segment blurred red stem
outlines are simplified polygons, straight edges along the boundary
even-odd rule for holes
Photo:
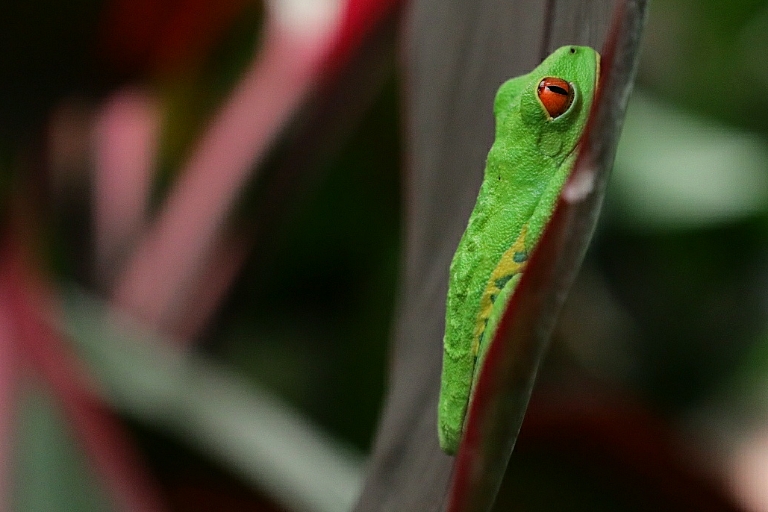
[[[3,283],[0,279],[0,511],[7,512],[11,510],[11,503],[10,498],[12,489],[13,461],[14,460],[13,447],[16,401],[16,396],[19,364],[18,351],[18,336],[13,324],[13,315],[5,296]]]
[[[97,472],[102,478],[118,509],[127,512],[151,512],[165,510],[161,500],[136,451],[119,421],[93,391],[95,385],[88,377],[87,372],[52,325],[55,308],[50,293],[34,274],[27,253],[11,236],[5,243],[0,258],[0,298],[10,313],[22,352],[45,380],[63,408],[65,414]]]

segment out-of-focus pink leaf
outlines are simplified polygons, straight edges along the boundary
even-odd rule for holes
[[[252,176],[252,169],[263,156],[281,128],[310,89],[314,80],[319,60],[324,52],[329,33],[316,34],[317,39],[307,40],[293,33],[291,29],[269,22],[262,54],[247,71],[231,96],[217,115],[196,149],[154,224],[144,238],[117,281],[114,296],[117,305],[156,328],[166,330],[173,325],[182,303],[189,295],[201,273],[207,266],[226,219],[245,181]]]
[[[115,270],[133,241],[139,234],[145,223],[156,159],[160,117],[157,106],[148,93],[135,89],[127,89],[118,92],[109,99],[97,115],[93,136],[94,166],[93,172],[94,222],[94,237],[96,268],[98,282],[105,287],[114,276]]]
[[[162,331],[173,332],[175,325],[190,325],[184,320],[191,307],[187,302],[195,301],[194,291],[206,276],[220,245],[225,222],[246,180],[255,178],[254,172],[281,131],[313,88],[317,86],[322,70],[337,70],[344,58],[349,58],[355,45],[359,45],[365,35],[395,3],[391,1],[371,2],[351,1],[341,23],[336,17],[324,20],[308,28],[302,24],[297,27],[289,9],[280,9],[277,1],[268,17],[265,39],[259,57],[248,70],[203,137],[154,223],[118,278],[113,296],[116,305]]]
[[[749,511],[755,511],[768,510],[768,493],[766,484],[768,472],[768,429],[764,428],[753,433],[736,448],[730,458],[727,471],[731,474],[729,479],[734,492],[745,509]]]
[[[197,280],[195,289],[189,293],[195,300],[186,300],[181,304],[183,308],[175,318],[176,323],[168,326],[170,332],[179,339],[194,339],[206,326],[208,321],[213,315],[219,306],[222,299],[239,273],[249,252],[251,244],[239,238],[235,239],[223,238],[215,248],[207,263],[207,268],[203,273],[205,277]]]
[[[562,193],[552,218],[506,310],[486,357],[469,410],[464,439],[457,456],[449,511],[484,511],[490,508],[502,479],[526,409],[538,367],[566,294],[577,272],[595,226],[617,146],[627,102],[633,84],[647,2],[640,0],[628,0],[617,9],[615,21],[602,55],[599,89],[581,145],[576,164]]]

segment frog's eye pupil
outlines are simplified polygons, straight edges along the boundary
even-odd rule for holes
[[[539,83],[537,91],[538,96],[542,104],[551,118],[556,118],[566,112],[573,102],[574,94],[574,90],[572,85],[563,79],[554,77],[546,77]]]
[[[551,92],[565,96],[568,96],[569,91],[566,90],[556,85],[551,85],[548,87]]]

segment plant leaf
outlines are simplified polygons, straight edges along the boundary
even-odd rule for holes
[[[526,410],[538,368],[566,295],[576,275],[594,230],[613,162],[628,99],[634,80],[641,33],[645,18],[646,1],[631,0],[617,8],[615,21],[602,55],[599,88],[581,144],[576,163],[564,188],[552,218],[500,322],[493,341],[490,345],[469,411],[464,438],[457,457],[449,511],[482,511],[490,509],[502,479]]]
[[[454,460],[438,449],[436,420],[441,362],[441,347],[449,263],[476,198],[487,152],[493,140],[492,104],[497,87],[507,78],[528,71],[553,48],[567,42],[601,46],[613,2],[551,1],[547,3],[528,1],[498,3],[488,0],[474,2],[422,0],[412,3],[407,26],[406,75],[407,218],[402,286],[395,329],[388,392],[363,493],[356,510],[443,510]],[[593,155],[600,164],[612,160],[607,149],[616,145],[617,133]],[[578,219],[591,229],[597,209],[592,204]],[[492,494],[477,509],[485,511],[493,499]],[[581,233],[577,237],[585,247],[588,237]],[[572,249],[579,262],[583,249]],[[637,33],[627,30],[636,44]],[[505,465],[509,452],[501,456]]]

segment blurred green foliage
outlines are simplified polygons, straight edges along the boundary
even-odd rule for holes
[[[725,3],[714,0],[658,0],[650,3],[650,12],[639,76],[639,85],[652,91],[672,103],[704,115],[713,117],[729,124],[763,132],[768,129],[768,99],[762,92],[768,84],[768,73],[761,57],[768,46],[768,12],[765,0],[738,0]]]
[[[15,446],[18,464],[13,466],[15,487],[12,511],[59,510],[106,512],[114,509],[90,462],[82,450],[80,440],[73,434],[71,426],[58,401],[53,398],[48,387],[30,380],[24,386],[16,424],[18,435]]]
[[[637,86],[644,94],[631,102],[613,180],[609,187],[606,212],[592,255],[609,280],[609,292],[632,320],[636,338],[632,355],[640,369],[632,386],[671,413],[707,400],[711,392],[740,371],[740,360],[757,343],[761,343],[766,327],[766,298],[768,186],[768,82],[762,48],[768,41],[768,3],[763,1],[711,2],[661,0],[652,2]]]

